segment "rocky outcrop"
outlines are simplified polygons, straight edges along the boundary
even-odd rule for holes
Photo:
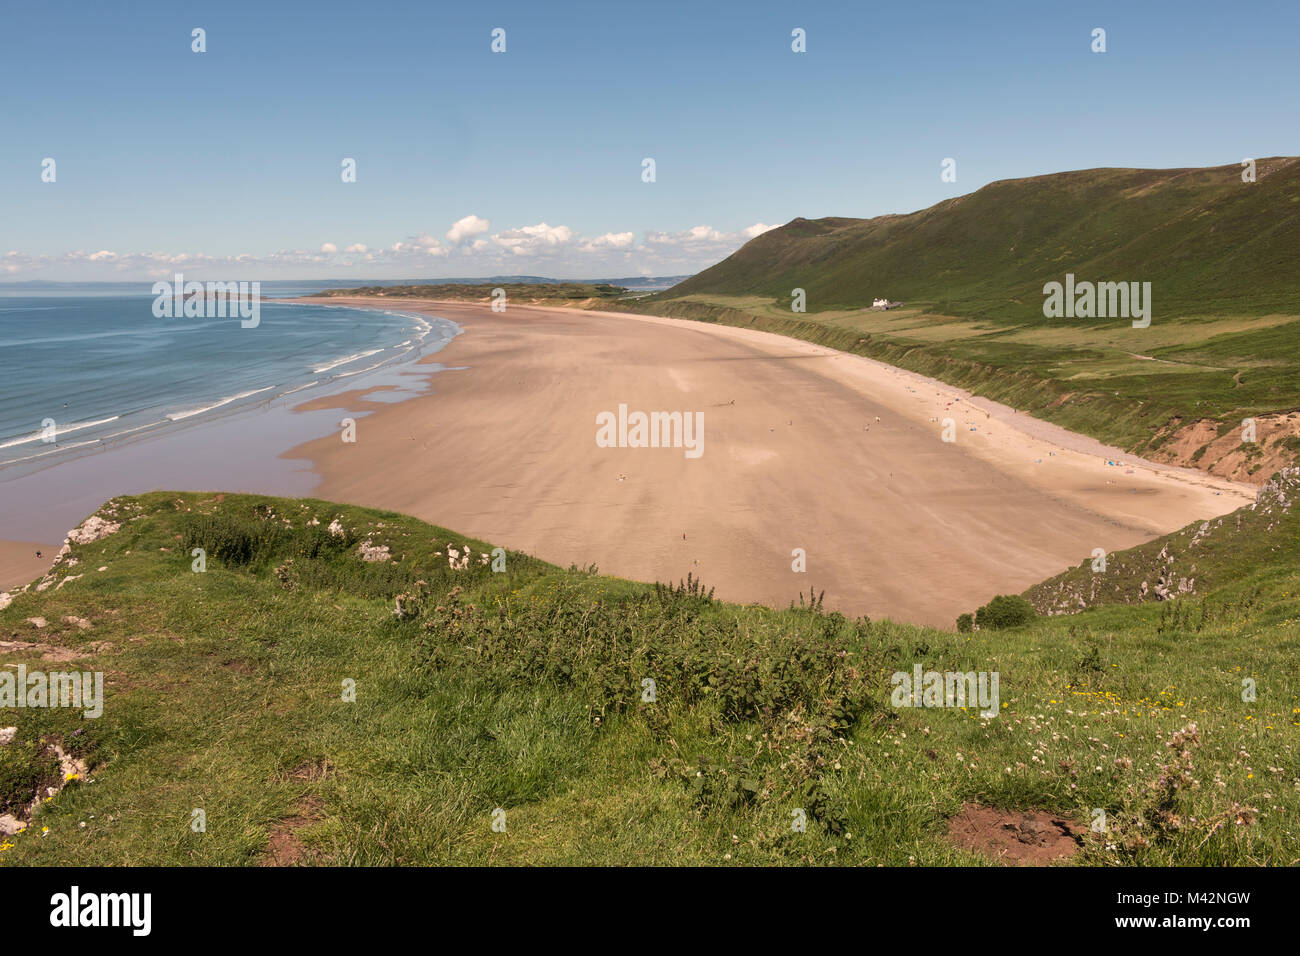
[[[82,525],[68,533],[64,546],[59,553],[59,557],[66,555],[70,549],[68,544],[90,544],[120,530],[120,523],[112,522],[93,514]]]
[[[1300,497],[1300,467],[1288,467],[1279,471],[1258,489],[1255,502],[1230,514],[1196,524],[1144,546],[1106,556],[1104,570],[1095,569],[1093,560],[1030,589],[1024,595],[1041,614],[1068,614],[1101,604],[1165,601],[1199,593],[1279,557],[1295,535],[1294,504]]]
[[[368,562],[385,562],[391,560],[392,556],[388,545],[375,545],[371,539],[367,539],[359,546],[358,553],[362,560]]]

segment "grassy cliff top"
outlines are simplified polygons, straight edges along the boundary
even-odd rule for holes
[[[15,728],[0,752],[0,811],[28,828],[0,840],[0,865],[566,863],[826,864],[971,864],[987,858],[949,839],[949,820],[970,802],[1012,812],[1039,808],[1079,826],[1077,864],[1288,864],[1297,856],[1300,586],[1292,549],[1174,601],[1105,606],[1008,630],[960,634],[827,613],[810,593],[784,609],[726,604],[694,585],[657,587],[550,564],[396,514],[317,501],[240,495],[159,493],[114,499],[78,529],[48,576],[9,598],[0,615],[6,669],[102,671],[106,678],[102,717],[62,708],[0,709],[0,725]],[[922,670],[998,672],[1001,692],[996,718],[965,708],[906,709],[891,702],[891,674]],[[54,747],[83,768],[65,786]],[[1108,815],[1105,835],[1086,831],[1098,807]],[[1243,701],[1243,679],[1256,682],[1256,700]],[[791,828],[802,810],[807,832]]]

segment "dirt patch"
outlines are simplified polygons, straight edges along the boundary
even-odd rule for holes
[[[321,758],[317,761],[305,761],[287,774],[287,779],[312,782],[322,780],[333,776],[334,766],[328,758]]]
[[[269,835],[267,849],[260,862],[261,866],[273,867],[303,865],[315,862],[317,854],[306,847],[298,835],[298,831],[320,821],[319,805],[308,797],[299,803],[297,815],[280,820],[272,829]]]
[[[965,804],[961,812],[949,821],[949,837],[960,847],[1011,865],[1046,865],[1071,856],[1079,850],[1081,837],[1079,828],[1069,821],[1043,811],[1009,812],[974,804]]]
[[[0,655],[15,654],[30,656],[39,654],[42,661],[55,662],[68,662],[94,656],[111,648],[112,645],[106,642],[93,642],[86,646],[84,650],[37,642],[9,641],[0,640]]]

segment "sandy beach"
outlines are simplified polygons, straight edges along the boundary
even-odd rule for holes
[[[0,591],[27,583],[44,574],[49,568],[62,544],[6,540],[0,540]]]
[[[331,298],[322,302],[422,311],[455,320],[466,331],[429,360],[444,364],[427,396],[391,404],[352,391],[299,406],[359,413],[355,444],[337,435],[309,442],[286,454],[311,460],[321,479],[314,496],[396,510],[567,566],[571,563],[638,580],[676,580],[692,572],[725,599],[783,606],[811,588],[825,592],[827,608],[946,627],[996,593],[1017,592],[1090,556],[1094,548],[1122,549],[1253,501],[1255,489],[1191,470],[1148,463],[969,393],[877,362],[767,333],[670,319],[514,305],[501,314],[474,303]],[[682,448],[599,447],[597,415],[637,410],[704,414],[699,458]],[[806,573],[794,572],[795,548],[806,552]],[[945,417],[953,442],[941,440]]]

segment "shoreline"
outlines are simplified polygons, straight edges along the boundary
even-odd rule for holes
[[[394,334],[388,341],[367,343],[361,351],[343,356],[334,351],[308,362],[295,374],[287,371],[284,379],[271,384],[249,381],[215,389],[203,396],[176,397],[140,408],[107,407],[92,420],[65,422],[57,427],[57,444],[46,445],[40,430],[10,437],[0,447],[0,485],[94,455],[153,440],[172,437],[185,428],[209,426],[214,421],[289,402],[297,392],[338,388],[354,377],[367,378],[410,363],[409,353],[422,354],[459,334],[459,330],[438,329],[425,315],[386,308],[376,310],[404,324],[413,321],[419,324],[414,330],[401,327],[401,343]],[[300,305],[296,298],[266,300],[266,308]],[[348,369],[376,355],[380,360],[368,367]]]
[[[598,565],[603,572],[645,581],[700,577],[724,599],[784,606],[810,587],[825,588],[829,608],[946,627],[997,593],[1014,593],[1090,558],[1093,548],[1124,549],[1254,501],[1255,488],[1189,469],[1146,461],[940,382],[873,360],[766,332],[653,316],[517,304],[495,314],[484,304],[404,298],[401,308],[454,320],[465,330],[435,356],[446,368],[430,382],[427,393],[398,403],[375,401],[372,389],[355,389],[299,404],[294,411],[334,409],[360,412],[356,444],[344,445],[336,435],[303,443],[281,457],[307,460],[320,479],[312,496],[395,510],[559,564]],[[678,449],[597,448],[595,416],[622,403],[631,408],[705,413],[704,455],[692,462]],[[392,309],[385,298],[304,298],[301,303]],[[954,418],[955,443],[939,441],[943,417]],[[792,552],[805,549],[807,573],[792,573]]]
[[[301,297],[291,302],[443,317],[468,333],[340,391],[221,417],[166,435],[56,465],[44,473],[85,499],[60,535],[109,497],[164,487],[291,494],[392,509],[562,565],[598,565],[604,572],[646,581],[701,577],[724,599],[784,606],[810,587],[826,590],[828,608],[945,627],[997,593],[1016,593],[1089,557],[1093,548],[1122,549],[1254,501],[1254,488],[1179,466],[1148,462],[941,382],[870,359],[770,333],[672,318],[549,306],[510,306],[504,315],[465,301]],[[700,411],[706,420],[704,455],[693,462],[677,449],[597,449],[595,414],[623,403],[634,409]],[[160,459],[200,450],[215,457],[259,423],[263,433],[242,467],[201,481],[155,472]],[[51,560],[59,545],[39,544],[45,530],[24,526],[0,544],[0,590],[25,584],[48,569],[33,557],[37,547]],[[101,457],[132,478],[85,493]],[[343,410],[356,416],[358,441],[344,446],[333,416]],[[939,442],[940,417],[954,418],[955,443]],[[791,572],[793,549],[805,549],[807,573]]]
[[[329,414],[303,415],[291,410],[315,390],[363,389],[393,393],[390,401],[409,396],[426,387],[432,367],[412,376],[411,369],[419,359],[435,359],[441,348],[461,330],[429,321],[428,316],[407,311],[405,325],[415,323],[421,334],[382,348],[387,352],[409,345],[405,352],[374,366],[341,373],[319,382],[278,386],[274,395],[243,403],[214,401],[196,412],[176,414],[110,442],[97,439],[65,456],[51,454],[51,459],[28,467],[0,469],[0,530],[0,592],[27,584],[46,573],[67,532],[112,497],[161,490],[215,490],[302,496],[310,494],[318,479],[306,467],[282,458],[283,450],[311,437],[332,433],[335,422]],[[315,362],[332,370],[364,356],[325,355]],[[404,310],[387,308],[378,310],[401,317]],[[297,301],[289,298],[280,304],[291,306]],[[45,558],[34,559],[38,548]]]

